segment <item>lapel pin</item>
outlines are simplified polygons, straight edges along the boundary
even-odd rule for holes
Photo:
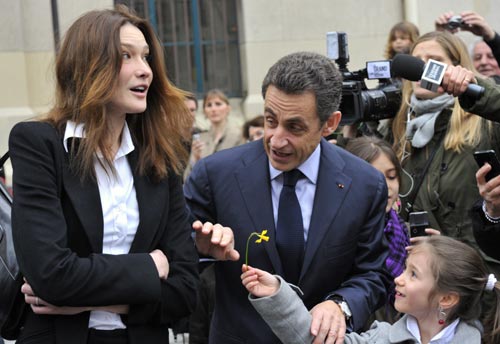
[[[340,183],[337,183],[337,187],[340,189],[343,189],[344,188],[344,184]]]

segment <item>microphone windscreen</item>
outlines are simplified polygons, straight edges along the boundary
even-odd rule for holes
[[[421,59],[405,54],[397,54],[392,61],[391,66],[391,76],[403,78],[407,80],[414,81],[420,81],[424,70],[425,63]]]

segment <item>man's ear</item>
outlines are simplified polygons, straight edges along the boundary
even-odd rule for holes
[[[444,310],[449,309],[453,307],[459,303],[460,297],[457,292],[451,292],[441,295],[439,298],[439,304]]]
[[[333,133],[337,128],[340,122],[342,116],[340,111],[334,111],[329,117],[323,126],[322,132],[322,136],[327,136]]]

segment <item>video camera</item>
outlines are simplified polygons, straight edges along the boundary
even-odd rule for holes
[[[340,110],[342,114],[342,119],[340,125],[348,125],[360,122],[375,121],[387,118],[391,118],[395,116],[401,104],[401,90],[400,83],[395,83],[391,80],[390,67],[391,62],[387,60],[383,61],[371,61],[366,63],[366,68],[352,72],[348,70],[347,65],[349,58],[347,38],[347,34],[343,32],[327,32],[327,55],[336,62],[343,77],[342,92],[342,98],[339,111]],[[368,89],[364,79],[378,79],[379,83],[377,87],[373,89]]]

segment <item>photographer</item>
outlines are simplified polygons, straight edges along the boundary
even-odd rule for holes
[[[460,15],[456,15],[452,12],[447,12],[439,16],[435,22],[436,31],[442,31],[446,30],[452,33],[460,31],[468,31],[475,35],[483,38],[483,40],[475,42],[472,51],[472,57],[474,66],[478,72],[485,76],[492,77],[496,83],[500,83],[500,69],[499,65],[500,57],[500,37],[486,21],[483,17],[476,13],[471,11],[463,11]]]
[[[500,255],[498,249],[498,244],[500,241],[500,178],[492,178],[490,181],[486,180],[486,175],[492,170],[492,166],[484,164],[477,172],[476,175],[477,187],[482,198],[474,204],[472,211],[472,219],[474,235],[478,245],[485,253],[496,259],[500,259]],[[500,87],[494,85],[486,80],[478,78],[470,78],[472,72],[468,72],[467,78],[485,88],[485,93],[478,101],[474,101],[466,96],[459,96],[460,104],[466,109],[496,122],[500,122]],[[448,92],[454,92],[456,96],[464,91],[464,84],[456,78],[458,74],[453,68],[449,68],[443,81],[444,90]],[[499,144],[489,147],[497,152],[500,152]]]
[[[472,246],[477,247],[472,231],[472,223],[469,213],[471,205],[480,197],[475,181],[477,166],[472,155],[474,151],[487,149],[498,146],[500,135],[500,126],[464,110],[456,98],[451,95],[430,91],[422,87],[419,82],[405,82],[403,89],[403,98],[402,105],[393,122],[394,148],[402,162],[403,174],[400,191],[403,204],[402,218],[407,219],[410,211],[425,211],[429,213],[430,227],[438,230],[444,235],[458,239]],[[426,62],[431,58],[445,63],[450,66],[461,66],[473,71],[472,62],[468,54],[464,43],[456,36],[445,31],[428,33],[420,37],[412,48],[411,55]],[[462,69],[457,75],[463,83],[458,89],[472,81],[471,72],[464,73]],[[490,268],[500,272],[500,264],[488,258]],[[455,86],[446,89],[456,96]]]

